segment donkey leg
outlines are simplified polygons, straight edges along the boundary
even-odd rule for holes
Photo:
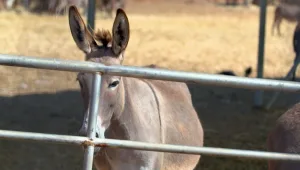
[[[4,0],[0,0],[0,10],[1,10],[5,9]]]
[[[290,80],[295,81],[296,74],[296,70],[295,70],[292,75],[292,79]]]
[[[109,2],[111,3],[107,6],[105,11],[106,11],[107,18],[113,18],[113,4],[112,3],[114,2]]]
[[[293,72],[292,77],[292,81],[295,81],[296,79],[296,74],[297,68],[299,63],[296,63],[296,66],[294,67],[296,67]]]
[[[271,31],[271,35],[274,36],[275,23],[277,21],[274,21],[272,27]]]
[[[88,9],[87,11],[88,7],[88,1],[87,0],[83,0],[82,5],[84,9],[84,11],[83,11],[85,16],[87,17],[88,13]]]
[[[280,29],[281,21],[282,23],[282,18],[279,18],[277,22],[277,27],[278,35],[281,36],[282,36]]]
[[[49,0],[48,6],[48,10],[51,15],[54,15],[55,13],[55,9],[58,2],[58,0],[51,0],[50,2]]]
[[[273,36],[274,35],[274,31],[278,21],[278,18],[275,14],[272,26],[271,35]]]
[[[60,0],[58,7],[56,9],[56,14],[63,15],[64,15],[66,7],[67,7],[67,1],[65,0]]]

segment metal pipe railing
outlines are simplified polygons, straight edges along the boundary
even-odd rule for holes
[[[222,148],[204,147],[186,146],[182,145],[160,144],[151,143],[132,141],[121,140],[109,139],[101,139],[97,138],[92,140],[86,137],[72,136],[52,134],[48,134],[27,132],[23,132],[4,130],[0,130],[0,139],[19,140],[26,140],[35,141],[56,143],[63,144],[70,144],[86,146],[105,147],[114,147],[126,149],[131,149],[151,151],[164,152],[175,153],[207,155],[216,156],[231,157],[235,157],[252,159],[275,160],[296,161],[300,161],[300,155],[296,154],[278,153],[273,152],[253,151],[248,150],[228,149]]]
[[[83,169],[88,170],[92,169],[94,151],[94,147],[112,147],[142,150],[164,152],[209,155],[247,158],[273,160],[279,160],[300,161],[300,155],[280,153],[276,153],[256,151],[205,147],[184,146],[180,145],[159,144],[131,141],[95,138],[95,132],[100,96],[101,76],[99,72],[103,74],[142,78],[184,82],[191,82],[200,84],[250,89],[273,90],[291,92],[300,92],[300,84],[293,82],[263,79],[239,77],[220,75],[197,73],[148,68],[124,66],[107,66],[98,63],[57,59],[51,59],[21,56],[3,55],[0,54],[0,65],[15,66],[34,68],[56,70],[78,72],[90,72],[94,73],[93,88],[90,104],[90,110],[88,121],[88,133],[86,137],[46,134],[23,132],[10,131],[0,130],[0,138],[9,139],[19,139],[50,142],[73,144],[81,145],[85,146],[84,163]]]
[[[174,81],[183,82],[189,82],[207,85],[220,86],[239,88],[252,89],[270,90],[290,92],[300,92],[300,83],[284,81],[265,79],[251,78],[231,76],[210,74],[188,72],[178,71],[174,71],[163,69],[158,69],[138,67],[126,66],[106,66],[102,64],[91,62],[77,61],[71,60],[53,59],[19,56],[5,55],[1,54],[0,57],[0,65],[15,66],[45,69],[66,71],[79,72],[101,72],[105,74],[131,77],[151,79]]]
[[[96,134],[96,130],[97,118],[100,101],[101,78],[101,75],[98,73],[95,73],[93,79],[92,93],[90,93],[94,95],[90,96],[90,102],[88,120],[87,136],[92,142],[95,138]],[[94,145],[88,145],[85,149],[83,165],[83,170],[92,170],[94,154]]]

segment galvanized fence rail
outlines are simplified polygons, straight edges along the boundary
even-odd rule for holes
[[[42,141],[46,142],[70,144],[75,144],[85,146],[84,161],[83,170],[92,170],[94,151],[95,147],[112,147],[152,151],[208,155],[217,156],[238,157],[252,159],[277,160],[300,161],[300,155],[269,152],[242,150],[206,147],[198,147],[178,145],[162,144],[158,144],[123,140],[105,139],[95,138],[95,131],[97,111],[99,106],[99,100],[101,81],[101,74],[116,75],[122,76],[144,78],[183,82],[191,82],[201,84],[250,89],[255,89],[279,91],[294,92],[300,92],[300,84],[295,82],[239,77],[220,75],[197,73],[148,68],[125,66],[107,66],[97,63],[82,61],[66,60],[50,58],[51,59],[32,57],[5,55],[0,55],[0,65],[13,66],[44,69],[66,71],[79,72],[89,72],[94,74],[93,85],[93,92],[91,97],[89,118],[88,119],[88,132],[87,137],[50,134],[23,132],[0,130],[0,139],[23,140]]]

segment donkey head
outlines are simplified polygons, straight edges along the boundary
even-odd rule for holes
[[[112,30],[112,34],[106,30],[99,31],[93,34],[89,32],[82,19],[76,7],[72,5],[69,9],[69,22],[70,28],[73,38],[79,49],[85,53],[87,61],[101,63],[107,65],[121,65],[124,58],[124,52],[127,46],[129,39],[129,24],[128,19],[125,13],[121,8],[117,10]],[[104,138],[105,132],[109,126],[112,119],[117,118],[121,114],[124,107],[124,87],[122,79],[120,76],[115,76],[103,75],[102,78],[101,85],[100,106],[98,112],[97,120],[96,137]],[[84,102],[85,112],[83,124],[80,131],[81,134],[87,134],[87,122],[89,106],[89,101],[91,94],[93,75],[88,73],[79,73],[77,77],[81,88],[81,94]]]

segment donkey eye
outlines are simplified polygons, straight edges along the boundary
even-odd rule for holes
[[[115,81],[110,84],[109,83],[109,88],[113,88],[117,86],[119,83],[118,79],[117,81]]]

